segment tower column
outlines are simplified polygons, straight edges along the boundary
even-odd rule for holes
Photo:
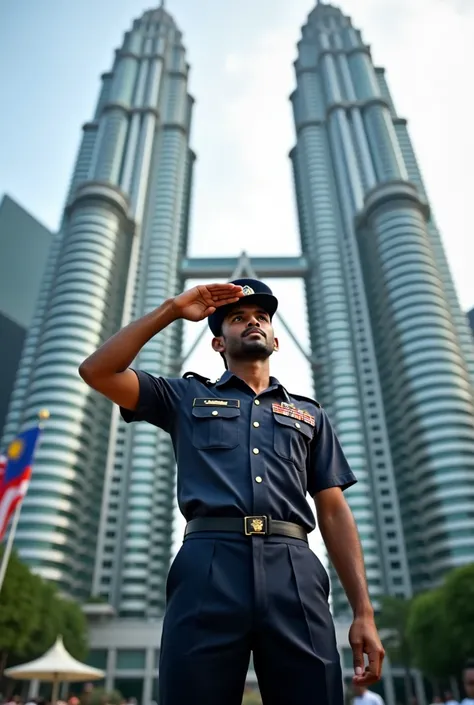
[[[474,500],[474,489],[468,484],[474,468],[474,396],[456,330],[436,264],[428,230],[428,207],[420,198],[415,187],[406,182],[396,181],[379,186],[367,195],[364,211],[359,220],[358,234],[364,268],[365,285],[370,308],[372,328],[378,351],[378,359],[388,425],[393,440],[392,451],[405,528],[410,566],[416,581],[427,586],[437,582],[448,568],[474,552],[474,537],[454,539],[462,517],[462,525],[474,528],[474,520],[464,515]]]
[[[40,563],[38,570],[42,576],[53,580],[65,591],[86,598],[90,593],[93,566],[87,557],[93,555],[98,526],[97,497],[101,496],[111,405],[109,401],[94,394],[80,379],[77,370],[79,364],[119,328],[123,297],[123,281],[127,278],[129,256],[133,234],[133,225],[127,215],[127,203],[120,191],[98,184],[86,183],[78,190],[67,210],[64,225],[64,238],[58,256],[36,351],[35,364],[30,374],[23,416],[25,424],[35,421],[38,408],[46,407],[52,412],[35,460],[34,481],[24,501],[16,542],[23,557]]]

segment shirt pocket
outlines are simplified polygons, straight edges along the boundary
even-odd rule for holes
[[[299,471],[305,471],[310,442],[313,436],[314,431],[313,427],[305,423],[283,415],[273,413],[274,425],[274,447],[275,453],[286,460],[291,460],[295,465]]]
[[[222,449],[233,449],[239,445],[239,428],[240,408],[223,408],[201,407],[197,406],[192,408],[193,422],[193,431],[192,438],[193,446],[199,450]]]

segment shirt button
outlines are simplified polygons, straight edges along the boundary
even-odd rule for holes
[[[295,425],[296,428],[298,429],[302,428],[301,427],[300,423],[296,422]]]
[[[258,483],[262,483],[263,480],[261,476],[257,476],[255,479],[256,482]]]
[[[252,454],[258,455],[260,451],[259,450],[258,448],[254,448],[252,452],[254,453]]]
[[[260,406],[260,401],[257,399],[255,399],[254,402],[254,404],[258,406],[259,404]]]
[[[254,423],[253,421],[253,425],[255,428],[259,428],[260,425],[259,422],[255,421]]]
[[[218,411],[214,410],[212,413],[213,416],[217,416],[218,415]]]

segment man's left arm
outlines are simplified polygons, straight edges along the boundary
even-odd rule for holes
[[[366,581],[363,556],[358,533],[352,513],[339,486],[321,491],[315,497],[315,501],[319,528],[331,561],[339,577],[353,611],[354,618],[349,634],[349,639],[353,653],[354,669],[355,674],[354,683],[360,685],[367,685],[378,681],[381,675],[384,652],[375,624],[373,608],[371,604]],[[368,666],[364,669],[364,652],[368,658]]]
[[[343,490],[353,485],[356,481],[343,452],[338,439],[324,410],[320,411],[318,429],[312,444],[308,482],[308,489],[314,498],[319,527],[331,561],[338,574],[352,608],[354,617],[349,636],[354,658],[354,683],[358,685],[367,685],[380,680],[384,651],[376,629],[373,610],[368,591],[362,551],[358,533],[352,513],[343,495]],[[364,669],[364,652],[368,657],[368,666]]]

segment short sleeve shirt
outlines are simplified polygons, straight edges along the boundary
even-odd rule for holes
[[[178,379],[157,378],[143,371],[136,371],[140,388],[138,405],[134,412],[121,408],[121,416],[127,423],[145,421],[166,431],[171,437],[177,465],[177,484],[178,506],[187,521],[199,517],[242,517],[252,515],[266,515],[275,520],[293,522],[305,527],[308,532],[315,528],[314,515],[306,498],[307,492],[313,497],[323,490],[333,487],[347,488],[356,482],[336,435],[325,412],[315,400],[290,393],[274,378],[270,378],[270,386],[258,395],[242,380],[227,370],[215,384],[192,372]]]
[[[378,694],[372,691],[368,690],[361,696],[355,697],[353,701],[353,705],[385,705],[382,697]]]

